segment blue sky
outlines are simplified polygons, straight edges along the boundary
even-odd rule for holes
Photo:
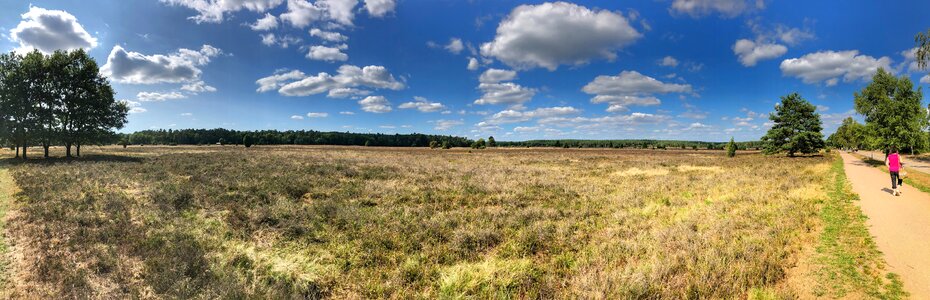
[[[930,10],[928,1],[795,1],[733,0],[603,1],[556,2],[488,0],[456,1],[434,0],[322,0],[4,1],[0,2],[0,46],[9,51],[87,48],[116,88],[118,99],[128,101],[134,108],[124,131],[160,128],[305,129],[332,131],[402,133],[417,132],[516,140],[544,138],[577,138],[592,139],[643,138],[723,141],[732,136],[739,140],[757,140],[767,130],[767,116],[780,96],[796,91],[819,107],[828,135],[852,110],[853,93],[862,88],[879,66],[927,87],[930,78],[912,65],[913,36],[930,28],[930,20],[921,13]]]

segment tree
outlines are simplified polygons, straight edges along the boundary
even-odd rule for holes
[[[493,136],[490,136],[487,141],[487,146],[490,147],[496,147],[497,145],[497,144]]]
[[[451,149],[451,146],[448,141],[443,141],[442,145],[442,149]]]
[[[882,149],[893,147],[900,149],[908,149],[912,154],[915,150],[924,149],[927,143],[927,137],[924,131],[928,126],[927,107],[922,107],[922,93],[920,88],[913,90],[913,84],[907,76],[897,78],[893,75],[880,68],[873,77],[872,82],[860,91],[854,94],[855,110],[865,117],[866,123],[865,127],[873,146]]]
[[[824,147],[822,131],[822,123],[814,105],[805,100],[797,93],[793,93],[786,96],[781,97],[781,102],[775,106],[775,113],[770,114],[769,119],[775,123],[762,139],[765,154],[772,154],[786,151],[789,156],[799,153],[808,154],[813,153]]]
[[[732,136],[731,139],[727,145],[726,144],[726,149],[727,157],[735,157],[737,148],[737,146]]]
[[[926,69],[930,60],[930,28],[926,33],[920,32],[915,37],[915,41],[917,44],[917,50],[915,54],[915,58],[919,68],[922,69]]]
[[[485,149],[486,147],[486,143],[484,139],[483,138],[479,138],[477,141],[473,142],[474,143],[470,146],[474,149]]]
[[[832,147],[846,149],[859,149],[866,145],[866,131],[865,126],[857,122],[851,117],[847,117],[837,129],[835,133],[830,135],[827,140]]]
[[[435,149],[440,147],[440,143],[434,140],[431,140],[429,143],[429,148],[431,149]]]
[[[250,148],[252,145],[252,141],[250,135],[247,134],[243,136],[243,144],[246,148]]]

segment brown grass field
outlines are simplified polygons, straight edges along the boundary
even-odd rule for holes
[[[143,147],[85,147],[82,159],[37,159],[25,164],[9,158],[3,162],[21,191],[9,205],[4,232],[7,249],[5,296],[24,298],[404,298],[444,299],[577,298],[644,299],[750,298],[754,299],[877,296],[891,298],[881,260],[861,222],[834,155],[792,158],[743,153],[729,160],[721,151],[539,149],[444,150],[352,147]]]

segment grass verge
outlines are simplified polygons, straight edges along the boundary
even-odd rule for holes
[[[865,217],[854,202],[859,196],[852,191],[844,172],[843,160],[836,155],[831,168],[831,174],[834,178],[833,183],[828,192],[829,198],[822,206],[820,214],[823,226],[814,261],[817,266],[815,273],[817,283],[813,290],[814,294],[819,297],[842,298],[859,298],[863,296],[884,299],[902,299],[908,297],[897,275],[884,272],[885,266],[883,259],[865,225]]]
[[[5,238],[6,224],[6,215],[8,210],[12,203],[15,190],[15,185],[13,180],[5,166],[0,165],[0,295],[7,295],[11,272],[10,268],[9,249]]]

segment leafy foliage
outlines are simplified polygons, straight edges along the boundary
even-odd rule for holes
[[[785,152],[790,156],[799,153],[808,154],[816,152],[824,146],[820,116],[816,112],[816,107],[804,99],[797,93],[794,93],[781,97],[781,103],[777,104],[774,113],[770,115],[769,119],[775,123],[762,139],[765,144],[765,153],[770,154]]]
[[[873,77],[873,81],[862,90],[854,94],[855,110],[865,117],[867,134],[870,136],[871,146],[882,149],[887,149],[893,147],[913,151],[925,148],[927,144],[927,137],[924,131],[928,125],[927,107],[922,106],[922,93],[919,87],[915,90],[912,81],[906,76],[897,78],[883,69],[879,69]]]
[[[867,132],[865,126],[857,122],[852,117],[848,117],[843,120],[842,125],[838,127],[836,132],[828,137],[827,141],[830,146],[838,148],[851,149],[861,149],[867,147]]]

